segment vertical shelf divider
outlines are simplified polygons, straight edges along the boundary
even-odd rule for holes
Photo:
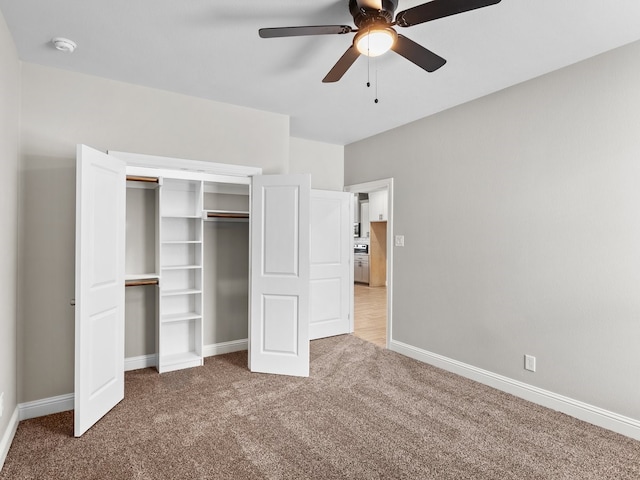
[[[203,181],[164,178],[159,194],[158,257],[160,276],[160,287],[157,334],[158,369],[160,373],[203,365],[203,224],[202,212],[203,204]]]

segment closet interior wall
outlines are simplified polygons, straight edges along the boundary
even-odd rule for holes
[[[221,218],[212,217],[204,221],[204,345],[213,345],[247,339],[249,315],[249,225],[248,218]],[[232,189],[227,188],[224,193],[217,192],[218,188],[214,185],[204,183],[204,211],[249,212],[249,186],[241,185]]]
[[[125,276],[146,274],[157,275],[158,184],[147,184],[140,182],[127,181],[126,200],[126,229]],[[155,340],[158,309],[158,287],[154,285],[145,285],[125,288],[125,358],[130,358],[156,354]]]

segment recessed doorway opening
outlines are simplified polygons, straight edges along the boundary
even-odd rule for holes
[[[391,240],[393,232],[393,178],[346,186],[344,190],[354,195],[354,335],[387,349],[392,337],[392,244]]]

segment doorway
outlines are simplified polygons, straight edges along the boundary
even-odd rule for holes
[[[354,210],[354,216],[359,219],[359,224],[355,231],[361,234],[354,237],[354,245],[368,245],[368,255],[366,259],[369,270],[367,280],[354,283],[354,335],[387,349],[392,338],[392,277],[393,193],[393,178],[346,186],[344,190],[355,195],[355,201],[358,206]],[[357,257],[354,262],[354,268],[359,268]],[[355,279],[362,278],[362,273],[354,275]]]

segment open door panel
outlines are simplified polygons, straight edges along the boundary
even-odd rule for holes
[[[256,372],[302,376],[309,376],[309,240],[310,179],[309,175],[270,175],[253,177],[251,196],[251,278],[249,340],[249,370]]]
[[[125,162],[80,144],[77,153],[76,192],[76,299],[75,326],[75,390],[74,435],[81,436],[124,397],[124,303],[126,184],[126,167]]]
[[[349,333],[354,330],[351,317],[353,290],[353,270],[352,266],[353,246],[353,195],[347,192],[312,190],[311,197],[310,222],[311,226],[310,257],[310,340]]]

